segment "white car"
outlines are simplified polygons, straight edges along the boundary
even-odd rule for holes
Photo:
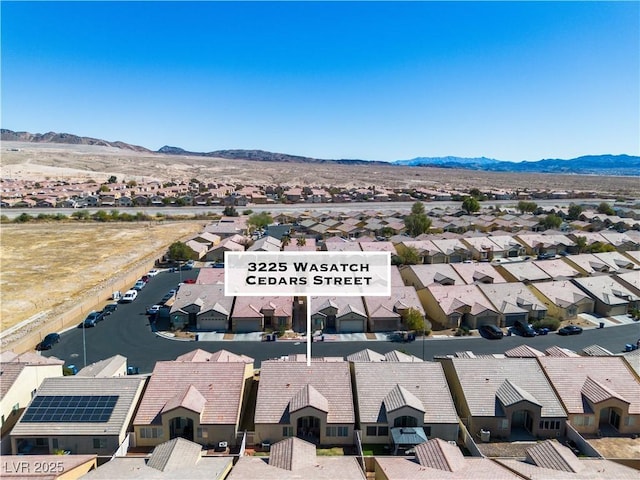
[[[124,293],[120,300],[121,303],[130,303],[134,301],[137,297],[138,293],[137,291],[132,289]]]
[[[143,289],[147,283],[142,280],[138,280],[133,287],[133,289],[138,291]]]
[[[160,270],[156,269],[152,269],[146,274],[150,277],[153,277],[160,273]]]

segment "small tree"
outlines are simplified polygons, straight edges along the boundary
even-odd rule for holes
[[[611,206],[606,202],[601,202],[598,207],[597,210],[598,213],[606,215],[615,215],[615,212]]]
[[[408,247],[399,243],[396,248],[397,255],[393,256],[394,264],[401,265],[415,265],[421,263],[421,259],[418,250],[414,247],[410,246]]]
[[[404,325],[410,330],[423,333],[426,329],[426,323],[424,317],[416,308],[410,308],[404,312],[402,316]]]
[[[559,227],[562,223],[562,219],[556,215],[554,214],[548,214],[544,219],[540,221],[540,225],[544,227],[546,229],[554,229]]]
[[[248,220],[248,225],[254,227],[255,229],[259,229],[264,228],[273,223],[273,219],[271,215],[267,212],[260,212],[262,213],[257,213],[250,216]]]
[[[477,199],[471,196],[467,196],[463,198],[462,207],[468,214],[476,212],[480,210],[480,205]]]
[[[168,250],[168,254],[171,259],[175,261],[186,261],[191,259],[192,251],[184,242],[176,241],[170,245]]]
[[[537,208],[537,204],[534,202],[526,201],[519,201],[517,205],[518,210],[522,213],[532,213],[536,211],[538,207]]]
[[[567,219],[572,220],[577,220],[580,216],[582,214],[583,210],[581,206],[573,203],[572,202],[568,208],[568,210]]]
[[[108,178],[107,183],[112,184],[117,182],[117,180],[116,176],[113,175]]]
[[[281,244],[283,248],[291,243],[291,237],[287,235],[284,235],[281,239]]]
[[[229,205],[225,207],[223,211],[223,215],[230,217],[234,217],[238,216],[238,213],[235,207],[230,205]]]
[[[587,242],[586,237],[582,236],[576,236],[575,239],[575,244],[577,248],[579,254],[583,253],[587,248]]]
[[[305,246],[306,244],[306,237],[305,237],[301,236],[303,237],[298,237],[296,243],[297,246]]]
[[[428,231],[431,225],[431,219],[429,219],[425,213],[423,202],[415,202],[412,206],[411,213],[404,219],[407,234],[413,237],[420,235]]]

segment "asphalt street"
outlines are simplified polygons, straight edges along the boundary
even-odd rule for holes
[[[94,328],[73,328],[61,334],[61,341],[43,355],[57,357],[80,368],[84,366],[85,350],[87,364],[118,354],[127,357],[129,366],[137,366],[141,373],[151,372],[156,361],[174,359],[178,356],[197,348],[213,352],[223,349],[239,354],[247,355],[255,359],[255,367],[259,368],[261,361],[295,353],[306,353],[306,343],[290,341],[262,342],[222,341],[183,341],[164,338],[155,334],[145,313],[146,307],[156,303],[182,280],[197,277],[198,269],[178,273],[164,272],[152,278],[133,303],[119,305],[117,311],[108,316]],[[408,343],[373,341],[347,342],[341,341],[312,343],[312,356],[337,356],[342,357],[366,348],[382,353],[397,349],[431,361],[433,357],[471,350],[476,354],[502,353],[523,343],[542,351],[551,346],[556,345],[577,351],[587,346],[597,344],[615,353],[621,352],[627,343],[635,343],[640,337],[640,323],[597,329],[587,329],[580,335],[563,337],[555,333],[531,338],[512,336],[497,340],[489,340],[478,337],[429,338]]]

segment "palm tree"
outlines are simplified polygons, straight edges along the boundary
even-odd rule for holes
[[[296,245],[300,247],[301,246],[305,246],[306,244],[306,237],[298,237],[296,243]]]
[[[290,236],[289,236],[286,235],[281,238],[281,244],[283,248],[290,244],[291,240]]]

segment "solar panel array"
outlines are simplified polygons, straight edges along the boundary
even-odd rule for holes
[[[22,418],[22,422],[75,422],[98,423],[108,422],[119,397],[115,396],[72,396],[36,396]]]

